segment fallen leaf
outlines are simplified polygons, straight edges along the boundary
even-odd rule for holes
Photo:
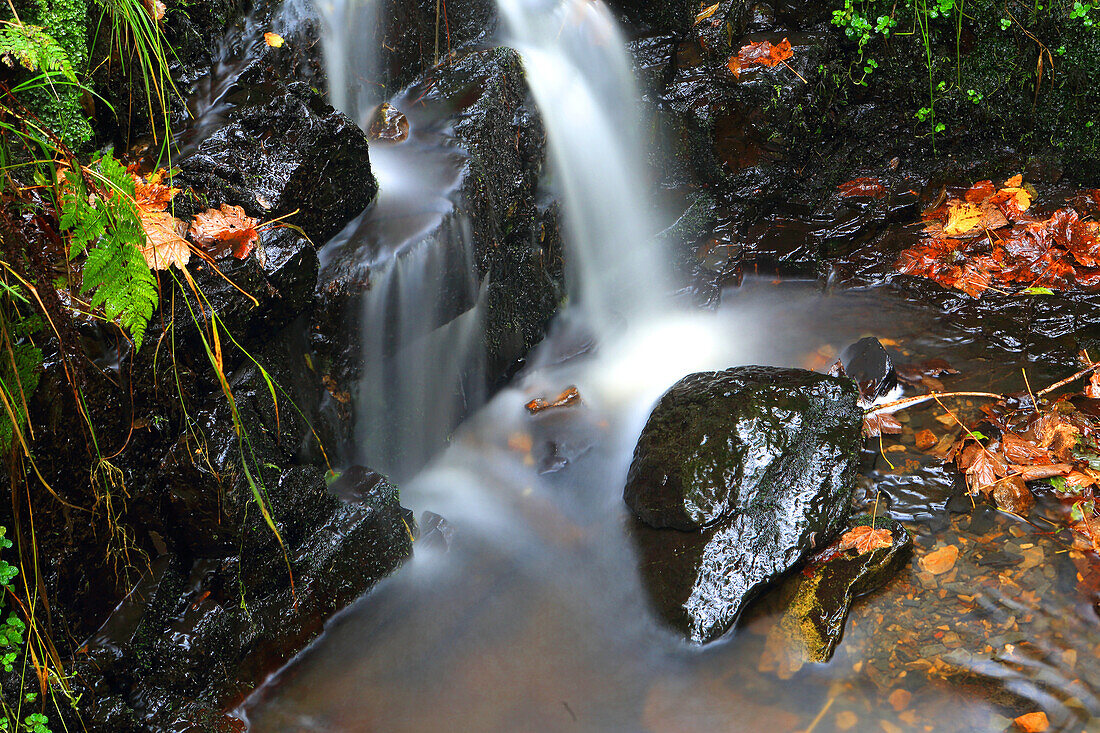
[[[525,406],[529,413],[536,414],[548,409],[568,406],[580,401],[580,396],[579,391],[576,386],[570,386],[563,391],[556,397],[552,401],[548,401],[542,398],[535,398],[526,403]]]
[[[146,235],[146,245],[140,249],[150,268],[161,270],[166,269],[173,264],[182,269],[188,264],[190,255],[190,246],[183,236],[187,227],[185,223],[164,211],[141,211],[141,223]]]
[[[793,49],[788,39],[784,38],[780,43],[774,45],[767,41],[754,42],[742,47],[737,54],[729,59],[727,66],[734,75],[738,78],[742,69],[756,66],[773,67],[785,61],[793,56]]]
[[[839,184],[838,189],[842,198],[863,197],[868,197],[877,199],[886,196],[886,191],[879,179],[874,177],[861,177]]]
[[[956,200],[949,205],[947,220],[943,227],[943,234],[948,237],[952,237],[969,232],[981,223],[983,216],[982,210],[976,205]]]
[[[1024,714],[1014,719],[1014,722],[1017,728],[1026,733],[1042,733],[1049,729],[1049,722],[1045,712],[1039,711]]]
[[[893,542],[892,532],[888,529],[874,529],[870,526],[862,525],[854,528],[846,532],[841,536],[838,547],[839,551],[855,549],[860,556],[879,548],[888,548],[892,546]]]
[[[697,15],[695,19],[695,23],[698,23],[712,16],[719,9],[720,3],[716,3],[701,10]]]
[[[209,209],[205,212],[196,214],[190,228],[190,234],[197,244],[207,248],[215,248],[214,256],[224,256],[228,248],[237,259],[242,259],[248,255],[259,237],[257,229],[258,219],[247,216],[242,207],[222,204],[220,209]]]
[[[977,445],[978,450],[972,454],[972,461],[965,471],[970,494],[989,491],[999,476],[1007,474],[1007,468],[1002,458],[998,455]]]
[[[265,42],[267,46],[275,48],[281,48],[285,42],[283,37],[273,32],[265,32],[263,36]]]
[[[145,177],[134,175],[135,194],[134,200],[140,210],[144,212],[149,211],[164,211],[174,196],[180,192],[180,188],[174,188],[163,183],[166,172],[162,169]]]
[[[933,575],[939,575],[947,572],[953,568],[959,555],[959,549],[954,545],[948,545],[924,556],[920,559],[919,563],[922,568]]]
[[[160,0],[142,0],[142,4],[150,15],[152,17],[157,21],[163,20],[166,12],[166,5]]]
[[[901,424],[895,416],[889,413],[880,412],[864,416],[863,424],[863,433],[865,437],[878,437],[885,434],[899,434],[903,431]]]

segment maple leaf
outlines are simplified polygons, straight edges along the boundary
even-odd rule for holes
[[[893,543],[892,532],[888,529],[875,529],[866,525],[862,525],[845,532],[840,539],[838,550],[843,551],[854,548],[860,556],[880,548],[890,548]]]
[[[275,48],[281,48],[284,44],[284,38],[281,36],[273,32],[264,32],[263,37],[266,45]]]
[[[199,245],[209,248],[214,248],[214,256],[224,256],[227,249],[231,249],[233,256],[242,259],[248,255],[259,237],[257,229],[258,219],[247,216],[242,207],[222,204],[220,209],[209,209],[205,212],[196,214],[190,228],[190,235]]]
[[[774,45],[767,41],[754,42],[742,47],[737,54],[729,59],[727,66],[735,77],[739,77],[741,70],[745,68],[760,66],[765,67],[773,67],[784,62],[793,56],[793,49],[788,39],[784,38],[780,43]]]
[[[141,215],[141,223],[146,235],[146,245],[140,249],[150,268],[161,270],[166,269],[173,264],[182,269],[187,265],[190,255],[190,246],[182,236],[186,230],[186,224],[166,212],[142,210]]]
[[[181,189],[168,186],[163,183],[166,172],[162,169],[143,178],[134,174],[135,195],[134,199],[139,209],[143,212],[164,211],[175,195],[179,193]]]
[[[880,412],[869,414],[864,417],[862,429],[865,437],[876,437],[886,434],[900,434],[902,431],[902,425],[894,415],[889,413]]]

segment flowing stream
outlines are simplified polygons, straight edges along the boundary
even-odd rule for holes
[[[374,415],[393,415],[429,393],[455,395],[456,407],[433,412],[423,401],[406,422],[365,417],[359,432],[361,459],[399,475],[402,502],[420,516],[441,515],[448,523],[418,540],[413,560],[330,622],[325,634],[252,695],[243,710],[252,731],[589,731],[846,730],[847,713],[864,722],[881,718],[887,690],[864,669],[890,666],[906,630],[881,632],[905,614],[916,580],[908,571],[854,614],[836,659],[782,683],[758,665],[772,609],[765,602],[749,613],[742,630],[702,649],[684,643],[654,617],[641,584],[622,489],[635,441],[656,398],[689,371],[751,363],[811,366],[814,358],[871,333],[905,343],[921,358],[950,354],[955,366],[972,367],[969,388],[988,389],[1010,369],[990,368],[949,334],[936,331],[930,315],[884,293],[824,293],[816,283],[751,278],[727,294],[717,313],[683,312],[676,308],[644,181],[634,81],[619,32],[600,0],[498,0],[511,45],[520,52],[548,132],[554,176],[566,215],[570,302],[521,374],[483,406],[477,372],[481,293],[460,227],[452,241],[373,254],[376,278],[366,306],[364,409]],[[1100,704],[1084,680],[1100,678],[1095,659],[1076,659],[1077,670],[1066,670],[1061,639],[1091,633],[1083,616],[1036,611],[1049,629],[1050,647],[1021,668],[996,657],[956,659],[964,682],[916,686],[914,724],[888,710],[889,725],[922,731],[926,721],[939,721],[935,730],[1004,730],[997,702],[1006,697],[1040,703],[1074,721]],[[1008,531],[1011,520],[995,513],[979,528],[946,514],[946,474],[929,463],[911,469],[925,483],[886,479],[895,516],[912,521],[919,542]],[[1009,587],[987,588],[984,619],[1000,625],[1020,615]],[[953,595],[929,595],[906,626],[931,628],[952,614]],[[583,403],[531,416],[522,405],[535,396],[551,398],[569,385],[577,385]],[[434,316],[431,294],[452,290],[465,305],[458,318]],[[964,644],[980,647],[991,639],[986,629],[959,625]],[[384,176],[394,150],[377,157],[384,198],[399,186]],[[1073,590],[1062,586],[1051,592],[1053,608],[1074,606]],[[447,442],[448,434],[463,414],[480,406]],[[995,687],[999,695],[972,694]]]

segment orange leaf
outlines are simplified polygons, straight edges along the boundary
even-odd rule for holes
[[[187,264],[190,256],[190,246],[182,236],[186,230],[186,224],[166,212],[142,210],[141,215],[141,223],[147,238],[146,245],[140,249],[149,267],[160,270],[166,269],[174,264],[182,270]]]
[[[953,568],[959,555],[959,549],[954,545],[948,545],[922,557],[919,562],[922,568],[933,575],[939,575],[947,572]]]
[[[840,192],[840,196],[844,198],[857,197],[869,197],[877,199],[886,195],[886,191],[879,179],[875,177],[861,177],[839,184],[838,188]]]
[[[788,39],[784,38],[780,43],[774,45],[767,41],[750,43],[740,49],[737,55],[728,60],[727,66],[734,75],[739,77],[741,69],[758,66],[773,67],[785,61],[793,56],[793,49]]]
[[[181,190],[162,184],[166,172],[162,169],[144,178],[134,175],[135,192],[134,199],[140,211],[145,212],[164,211],[174,196]]]
[[[943,234],[948,237],[956,236],[968,232],[981,224],[983,216],[981,208],[971,203],[955,200],[949,205],[947,222],[943,226]]]
[[[841,536],[838,550],[843,551],[854,548],[860,556],[879,548],[890,548],[893,543],[892,532],[888,529],[874,529],[870,526],[862,525],[854,528],[846,532]]]
[[[578,389],[574,386],[570,386],[563,391],[554,400],[548,401],[542,398],[534,398],[525,404],[525,408],[532,414],[536,414],[547,409],[567,406],[580,401],[580,394]]]
[[[272,32],[265,32],[263,36],[265,42],[268,47],[279,48],[284,45],[284,40],[282,36]]]
[[[215,248],[214,256],[224,256],[226,248],[231,248],[233,255],[239,259],[246,257],[260,236],[256,228],[259,220],[245,215],[243,208],[223,203],[219,209],[209,209],[205,212],[196,214],[190,228],[190,234],[197,243],[208,248]]]
[[[712,16],[719,9],[720,3],[715,3],[701,10],[697,15],[695,19],[695,23],[698,23]]]

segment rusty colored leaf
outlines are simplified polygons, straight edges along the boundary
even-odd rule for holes
[[[738,77],[743,69],[753,67],[773,67],[784,62],[793,56],[793,49],[788,39],[784,38],[779,44],[772,44],[768,41],[750,43],[740,49],[738,54],[729,59],[727,66],[734,76]]]
[[[838,189],[842,198],[867,197],[878,199],[886,196],[886,191],[879,179],[875,177],[861,177],[839,184]]]
[[[991,180],[985,180],[974,183],[964,194],[965,201],[975,204],[980,204],[987,201],[995,192],[995,188]]]
[[[920,559],[919,563],[922,568],[933,575],[939,575],[950,571],[954,566],[959,554],[958,548],[954,545],[948,545],[926,555]]]
[[[162,169],[145,177],[133,175],[135,188],[134,200],[141,212],[164,211],[170,202],[180,190],[164,184],[163,181],[167,173]]]
[[[1037,463],[1042,464],[1054,463],[1049,452],[1032,442],[1010,432],[1003,432],[1001,440],[1001,449],[1005,457],[1010,463],[1028,465]]]
[[[876,549],[892,547],[893,541],[892,532],[888,529],[876,529],[862,524],[846,532],[841,536],[838,546],[838,551],[845,551],[851,549],[855,549],[859,555],[866,554]]]
[[[246,257],[252,249],[259,236],[257,229],[258,219],[247,216],[242,207],[222,204],[220,209],[209,209],[205,212],[196,214],[190,228],[190,235],[198,244],[212,250],[213,256],[223,256],[229,251],[240,260]]]
[[[1057,463],[1059,464],[1037,465],[1009,465],[1008,468],[1011,473],[1018,474],[1023,480],[1028,481],[1050,478],[1057,476],[1064,476],[1072,472],[1074,468],[1073,464]]]
[[[563,391],[558,395],[552,401],[548,401],[542,398],[535,398],[526,403],[525,406],[529,413],[536,414],[548,409],[568,406],[576,403],[580,401],[580,393],[576,386],[570,386]]]
[[[988,492],[999,477],[1007,473],[1007,467],[1002,458],[989,450],[979,447],[977,451],[972,454],[972,461],[965,471],[966,478],[970,493],[975,494],[979,492]]]

